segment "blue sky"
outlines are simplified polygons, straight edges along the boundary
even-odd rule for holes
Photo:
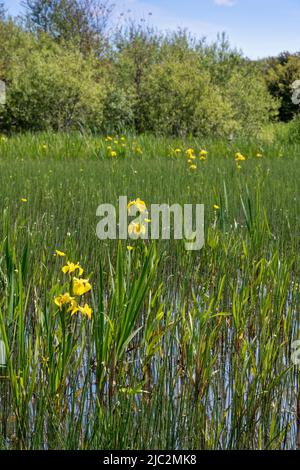
[[[299,32],[300,18],[300,0],[116,0],[112,1],[116,6],[116,14],[130,10],[132,17],[150,19],[147,21],[163,30],[186,27],[194,34],[198,36],[205,36],[210,40],[215,39],[218,32],[224,31],[228,34],[231,44],[243,50],[248,57],[254,58],[277,54],[286,50],[293,52],[300,50],[300,36]],[[21,1],[17,0],[2,0],[11,14],[15,15],[19,13]]]

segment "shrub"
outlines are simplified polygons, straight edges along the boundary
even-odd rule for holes
[[[7,82],[7,106],[0,110],[0,127],[4,130],[68,130],[84,127],[97,132],[110,132],[128,130],[174,135],[212,135],[225,136],[232,133],[256,133],[278,114],[279,101],[270,96],[264,77],[256,64],[244,59],[241,54],[230,48],[224,36],[217,43],[207,46],[204,40],[196,41],[183,31],[165,36],[150,29],[132,25],[124,32],[118,34],[113,47],[101,60],[96,52],[82,54],[77,43],[56,41],[45,33],[34,34],[23,30],[11,21],[0,20],[0,39],[2,46],[0,61],[0,78]]]
[[[105,86],[106,74],[100,71],[95,59],[92,55],[85,58],[74,48],[66,48],[55,43],[46,36],[38,40],[27,34],[21,47],[15,49],[6,77],[8,85],[7,104],[1,114],[2,127],[6,128],[38,130],[44,130],[50,128],[57,130],[66,130],[82,126],[97,127],[102,126],[103,116],[103,107],[105,96]]]
[[[176,135],[190,133],[203,135],[211,132],[222,135],[229,131],[232,113],[228,102],[222,101],[220,91],[211,84],[209,73],[201,69],[201,65],[191,58],[179,62],[170,61],[154,65],[143,85],[145,108],[147,107],[147,123],[151,131]]]
[[[268,123],[270,120],[275,119],[278,113],[279,101],[273,98],[268,91],[263,77],[253,69],[248,66],[244,67],[233,72],[226,86],[225,95],[231,104],[234,113],[233,117],[236,123],[236,129],[241,133],[247,133],[252,135],[258,133],[264,125]]]

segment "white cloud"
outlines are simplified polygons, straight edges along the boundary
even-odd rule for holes
[[[214,0],[215,4],[222,6],[226,6],[230,7],[236,4],[236,0]]]

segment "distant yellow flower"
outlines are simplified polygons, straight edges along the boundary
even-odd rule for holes
[[[118,140],[114,140],[114,144],[117,145],[119,144]]]
[[[115,151],[111,151],[110,154],[111,157],[116,157],[117,156],[117,152]]]
[[[79,308],[79,307],[75,299],[71,298],[73,299],[70,302],[70,306],[67,311],[67,312],[71,313],[71,316],[78,312]]]
[[[79,276],[81,276],[82,275],[84,271],[82,267],[81,267],[78,262],[77,264],[71,262],[67,262],[67,266],[66,264],[62,269],[62,272],[65,274],[70,274],[76,271],[77,269],[79,272]]]
[[[107,136],[106,139],[106,141],[112,141],[113,140],[111,136]]]
[[[122,136],[121,138],[121,142],[122,140],[123,142],[127,140],[126,139],[125,136]]]
[[[135,250],[134,249],[134,247],[129,245],[127,247],[128,252],[129,251]]]
[[[71,314],[71,316],[72,316],[78,312],[79,312],[91,319],[92,314],[92,310],[88,304],[85,304],[84,307],[79,306],[74,298],[69,295],[69,293],[65,293],[65,294],[59,296],[54,299],[55,304],[59,307],[60,311],[64,305],[68,305],[69,306],[67,310],[67,312]]]
[[[28,202],[27,198],[21,198],[21,202],[26,203]]]
[[[140,198],[136,198],[138,199],[129,202],[127,207],[128,209],[129,214],[133,213],[132,209],[136,208],[141,213],[145,213],[146,209],[146,205],[144,201],[143,202]]]
[[[48,148],[47,144],[43,143],[45,144],[42,144],[41,148],[43,149],[41,150],[47,150]]]
[[[213,206],[215,210],[219,210],[220,208],[220,206],[216,204],[213,205],[215,206]]]
[[[190,168],[191,170],[195,171],[197,168],[197,166],[195,165],[191,165]]]
[[[64,294],[59,296],[54,299],[55,304],[59,307],[60,311],[64,305],[69,304],[75,299],[69,295],[71,294],[67,293],[66,293]]]
[[[174,151],[175,154],[177,154],[181,153],[181,149],[180,148],[176,148]]]
[[[131,222],[128,228],[128,233],[131,235],[133,235],[138,238],[146,233],[146,229],[145,225],[139,223]]]
[[[201,150],[200,153],[200,159],[201,161],[205,161],[207,157],[208,153],[206,150]]]
[[[91,285],[89,282],[89,280],[83,279],[79,279],[74,277],[73,282],[73,294],[77,296],[79,296],[83,295],[91,290]]]
[[[65,253],[59,250],[55,250],[55,254],[60,257],[64,257],[67,255]]]
[[[84,315],[84,316],[88,317],[89,320],[91,320],[93,311],[92,312],[92,308],[87,304],[85,304],[84,307],[80,307],[79,305],[78,310],[78,311]]]
[[[144,152],[142,150],[141,147],[136,147],[135,150],[136,153],[141,154]]]
[[[245,161],[246,159],[239,151],[237,154],[236,152],[235,159],[237,161]]]
[[[242,168],[240,164],[237,164],[237,169],[240,170]]]
[[[190,155],[189,160],[195,160],[196,158],[196,156],[194,155]]]
[[[256,156],[257,158],[261,158],[264,156],[260,153],[257,153]]]
[[[190,157],[194,154],[194,150],[190,148],[188,150],[187,148],[186,154],[189,158]]]

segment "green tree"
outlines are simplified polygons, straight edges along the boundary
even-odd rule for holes
[[[85,57],[74,46],[66,48],[54,42],[46,34],[37,38],[28,33],[23,33],[22,44],[16,49],[6,72],[7,88],[7,103],[0,116],[1,127],[8,130],[28,130],[37,131],[49,129],[60,130],[67,130],[84,127],[95,129],[100,129],[103,124],[103,105],[106,94],[106,71],[102,68],[100,72],[98,63],[93,55]]]
[[[158,133],[176,135],[185,135],[189,134],[202,135],[212,134],[223,135],[229,132],[234,124],[231,118],[232,112],[229,102],[223,99],[219,89],[212,84],[209,73],[201,67],[201,63],[197,62],[192,56],[180,61],[166,61],[154,65],[143,85],[144,98],[147,105],[147,116],[148,130]]]
[[[4,4],[0,2],[0,21],[3,20],[4,20],[6,12],[5,11]]]
[[[48,34],[57,41],[69,41],[74,43],[79,46],[81,52],[89,54],[91,51],[95,51],[100,56],[107,45],[107,39],[105,33],[106,27],[113,8],[107,0],[24,0],[25,12],[25,20],[28,30],[35,32],[43,32]]]
[[[270,93],[276,98],[280,100],[279,119],[286,122],[291,120],[299,111],[299,107],[292,102],[292,86],[293,82],[300,79],[300,54],[292,55],[288,53],[283,53],[276,58],[271,58],[263,62],[263,69],[266,73],[266,80]]]
[[[234,119],[236,122],[236,127],[239,132],[254,134],[260,130],[266,124],[271,120],[277,118],[278,113],[279,101],[273,98],[269,92],[263,76],[256,69],[252,64],[247,64],[234,71],[227,83],[225,90],[225,96],[230,102],[234,111]]]
[[[143,84],[147,79],[151,66],[158,61],[158,54],[162,36],[158,34],[151,28],[146,26],[142,23],[136,24],[133,22],[129,21],[126,27],[120,29],[117,33],[114,40],[117,53],[115,59],[115,70],[119,77],[118,86],[123,89],[128,90],[128,94],[132,97],[131,101],[132,105],[134,125],[137,132],[143,132],[147,127],[147,111],[148,105],[145,99]]]

